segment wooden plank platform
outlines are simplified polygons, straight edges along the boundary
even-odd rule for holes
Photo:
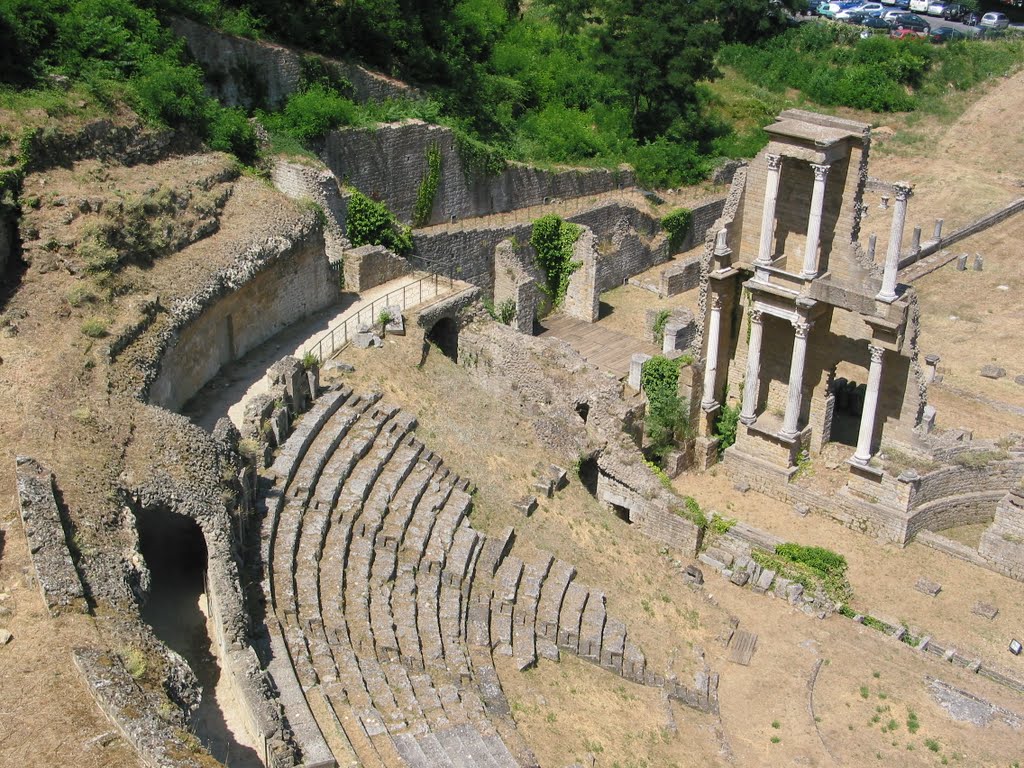
[[[549,336],[565,341],[579,354],[590,363],[620,379],[628,376],[631,357],[635,352],[642,352],[652,356],[660,354],[661,350],[653,344],[604,327],[599,323],[592,324],[560,314],[547,316],[541,323],[541,330],[538,335],[542,337]]]
[[[746,631],[738,629],[734,634],[730,643],[730,650],[729,661],[746,666],[749,665],[757,644],[757,635]]]

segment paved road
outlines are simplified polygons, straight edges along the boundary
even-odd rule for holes
[[[948,26],[956,29],[971,37],[977,36],[984,31],[975,26],[970,26],[960,22],[948,21],[939,16],[931,16],[924,13],[917,13],[917,15],[924,19],[928,22],[933,30],[943,26]],[[823,17],[813,16],[798,17],[804,21],[817,19]],[[1024,25],[1011,25],[1011,28],[1024,29]],[[886,11],[895,8],[895,6],[889,6],[885,5]]]

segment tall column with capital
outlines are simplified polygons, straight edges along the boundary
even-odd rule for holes
[[[807,238],[802,277],[810,279],[818,275],[818,252],[820,237],[826,181],[830,166],[828,165],[810,164],[814,174],[814,183],[807,232]]]
[[[798,431],[798,424],[802,401],[802,388],[807,346],[807,339],[813,323],[800,318],[793,321],[794,333],[794,339],[789,380],[787,403],[781,434],[791,438],[796,436]]]
[[[884,348],[876,345],[869,345],[870,363],[865,396],[859,430],[857,446],[853,459],[857,464],[866,465],[871,457],[872,438],[874,434],[875,422],[881,379]]]
[[[715,395],[715,387],[720,335],[722,303],[721,296],[716,294],[711,298],[711,313],[708,334],[707,354],[705,363],[703,387],[704,391],[701,406],[706,411],[710,411],[718,405]]]
[[[756,413],[761,344],[763,332],[762,313],[760,309],[751,309],[749,313],[750,329],[750,336],[748,344],[748,357],[740,419],[742,423],[749,425],[756,421]]]
[[[892,302],[896,297],[895,289],[897,277],[900,250],[906,218],[907,204],[912,192],[910,186],[902,183],[894,183],[895,203],[881,289],[875,298],[881,301]]]
[[[771,251],[774,233],[775,219],[775,213],[781,168],[782,156],[778,154],[767,154],[767,175],[762,216],[759,250],[756,262],[761,265],[769,265],[771,261]]]

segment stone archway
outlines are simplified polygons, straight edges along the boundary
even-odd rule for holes
[[[430,327],[426,334],[426,340],[430,343],[436,345],[445,356],[454,362],[458,364],[458,344],[459,330],[457,322],[451,317],[442,317]]]

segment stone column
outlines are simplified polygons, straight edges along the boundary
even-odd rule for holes
[[[813,191],[807,230],[807,238],[802,277],[810,279],[818,275],[818,254],[826,181],[830,165],[809,164],[814,173]]]
[[[762,215],[760,244],[756,263],[765,266],[771,264],[771,249],[773,240],[775,220],[775,212],[781,168],[782,156],[777,154],[767,154],[767,177]]]
[[[874,345],[869,345],[870,359],[870,364],[867,384],[859,431],[857,447],[853,459],[855,463],[866,466],[872,455],[871,450],[882,370],[884,348]]]
[[[798,423],[802,401],[802,388],[808,336],[813,323],[799,318],[793,321],[794,333],[794,339],[788,389],[787,404],[781,434],[786,437],[792,438],[798,434]]]
[[[711,313],[708,334],[707,356],[705,362],[702,407],[705,411],[711,411],[718,405],[715,395],[715,387],[720,334],[722,302],[721,296],[716,294],[711,299]]]
[[[750,309],[749,316],[751,327],[750,336],[748,344],[748,355],[747,366],[740,420],[747,425],[753,424],[756,419],[756,413],[760,359],[760,351],[763,332],[762,313],[759,309]]]
[[[894,184],[894,188],[896,201],[894,209],[881,289],[875,298],[881,301],[892,302],[896,297],[895,288],[897,280],[898,265],[901,245],[905,223],[907,207],[907,202],[912,193],[911,188],[904,184]]]

